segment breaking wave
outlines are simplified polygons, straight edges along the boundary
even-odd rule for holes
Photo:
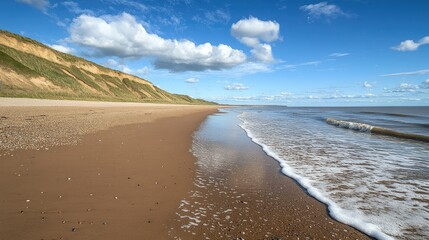
[[[367,132],[381,135],[394,137],[404,139],[408,139],[425,142],[429,142],[429,136],[421,135],[417,134],[400,132],[385,128],[378,127],[363,123],[352,122],[348,121],[339,120],[332,118],[327,118],[326,121],[329,124],[339,127],[353,130],[363,132]]]

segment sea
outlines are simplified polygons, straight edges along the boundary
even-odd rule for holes
[[[429,239],[429,107],[311,107],[257,106],[223,109],[227,113],[232,113],[239,119],[238,124],[256,144],[260,145],[266,153],[279,163],[282,174],[295,180],[312,196],[325,204],[331,217],[355,228],[377,239]]]

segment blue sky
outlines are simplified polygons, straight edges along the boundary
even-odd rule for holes
[[[287,1],[260,1],[180,0],[148,1],[126,0],[56,1],[52,0],[7,0],[0,2],[0,28],[27,36],[59,50],[83,57],[100,64],[139,76],[166,90],[222,103],[239,104],[277,104],[293,106],[340,106],[429,105],[429,1],[389,0]]]

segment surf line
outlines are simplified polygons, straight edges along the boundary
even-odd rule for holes
[[[342,128],[349,129],[362,132],[367,132],[377,134],[394,137],[405,139],[409,139],[424,142],[428,142],[429,144],[429,136],[422,135],[410,133],[406,133],[400,132],[385,128],[378,127],[363,123],[354,122],[339,120],[332,118],[327,118],[326,121],[328,124],[336,126]]]

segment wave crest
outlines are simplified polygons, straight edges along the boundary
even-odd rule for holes
[[[326,121],[329,124],[339,127],[353,130],[363,132],[367,132],[381,135],[394,137],[404,139],[408,139],[425,142],[429,142],[429,136],[422,135],[409,133],[405,133],[392,130],[375,126],[369,125],[369,124],[353,122],[340,120],[337,120],[333,118],[327,118]]]
[[[355,130],[363,132],[371,132],[374,127],[368,124],[352,122],[346,121],[338,120],[331,118],[327,118],[326,121],[329,124],[337,126],[343,128]]]

